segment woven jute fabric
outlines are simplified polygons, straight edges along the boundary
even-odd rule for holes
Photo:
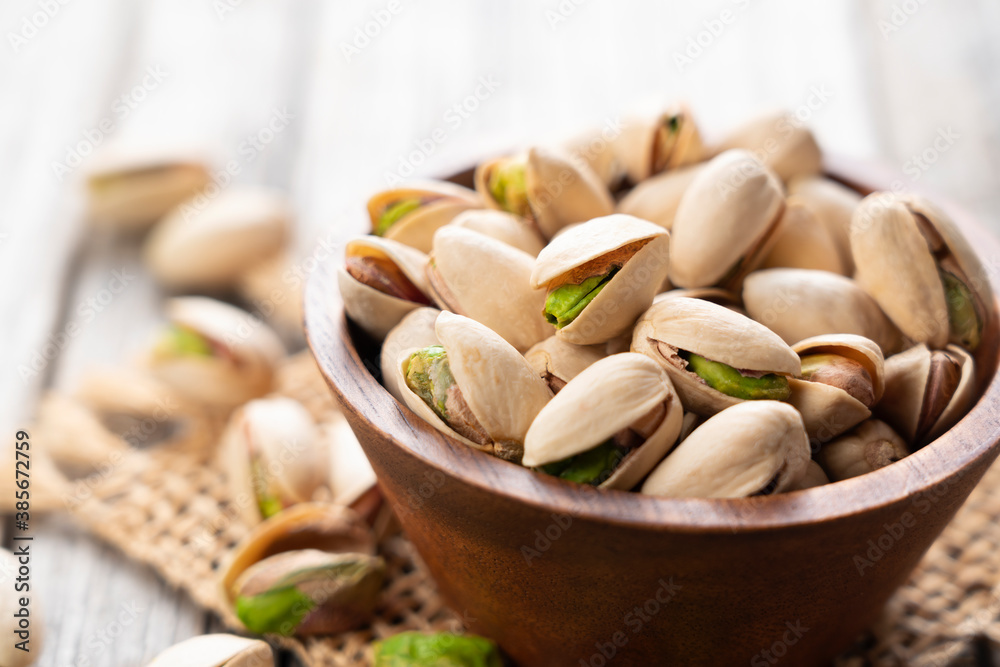
[[[249,531],[230,500],[224,476],[204,447],[186,447],[182,445],[138,451],[124,459],[94,490],[91,496],[70,510],[92,531],[136,560],[150,565],[170,584],[187,592],[197,603],[226,617],[217,587],[218,570],[234,546]],[[907,584],[892,598],[875,627],[837,662],[838,667],[913,665],[917,667],[975,665],[992,641],[1000,641],[1000,467],[994,466],[946,531],[933,546]],[[397,533],[383,539],[379,548],[388,565],[388,577],[375,618],[368,628],[334,637],[277,640],[309,667],[350,667],[370,665],[371,641],[409,630],[461,630],[460,621],[445,607],[409,542]],[[320,422],[337,410],[311,358],[301,355],[288,361],[279,378],[279,393],[300,400]],[[221,423],[211,426],[221,432]]]

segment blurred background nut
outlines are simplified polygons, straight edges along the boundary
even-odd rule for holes
[[[378,192],[369,199],[367,206],[373,234],[414,248],[424,253],[430,253],[435,230],[451,222],[460,212],[483,206],[482,201],[476,192],[453,183],[441,181],[416,181],[400,187]]]
[[[193,637],[169,648],[149,663],[148,667],[273,667],[275,663],[271,647],[264,641],[224,634],[211,634]]]
[[[258,188],[237,188],[233,187],[202,203],[201,198],[186,201],[173,210],[153,229],[144,247],[145,261],[157,280],[170,290],[205,292],[232,290],[243,273],[281,248],[286,241],[291,221],[291,211],[283,196],[274,191]]]
[[[716,151],[721,152],[733,149],[743,149],[750,151],[785,183],[796,177],[815,175],[822,171],[822,153],[810,129],[789,112],[780,111],[760,116],[738,127],[722,140]]]
[[[844,275],[847,273],[836,244],[828,228],[820,222],[811,209],[797,196],[791,195],[786,198],[786,206],[774,241],[770,251],[761,264],[761,268],[788,267],[821,270]]]
[[[617,209],[619,213],[631,215],[653,222],[669,230],[671,229],[681,200],[687,189],[703,168],[704,164],[694,164],[669,170],[639,183],[629,191],[625,195],[618,204]]]
[[[817,455],[817,460],[832,481],[838,481],[865,474],[881,468],[900,460],[908,455],[909,451],[903,439],[886,423],[877,419],[869,419],[860,424],[851,432],[831,442],[824,444]]]
[[[850,227],[853,213],[862,200],[862,196],[856,191],[821,175],[794,177],[787,185],[789,195],[797,198],[816,218],[828,231],[840,260],[844,275],[853,277],[855,268],[850,245]]]
[[[680,103],[651,119],[633,119],[623,122],[620,134],[611,143],[618,164],[623,168],[628,183],[636,184],[663,172],[701,161],[704,153],[701,136],[690,109]]]
[[[534,227],[518,216],[500,211],[488,209],[479,209],[462,212],[452,220],[451,224],[484,234],[508,244],[533,256],[537,256],[545,244]]]

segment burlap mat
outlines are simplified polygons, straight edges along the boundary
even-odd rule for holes
[[[90,530],[131,557],[153,567],[168,583],[185,591],[204,608],[220,612],[220,602],[216,587],[216,571],[228,552],[248,530],[231,507],[220,471],[212,464],[203,447],[175,447],[134,452],[94,488],[92,496],[71,510]],[[1000,641],[1000,522],[1000,467],[994,466],[954,521],[935,544],[905,587],[894,596],[876,627],[851,652],[837,661],[837,666],[912,665],[919,667],[988,663],[976,662],[990,639]],[[409,630],[458,630],[459,622],[443,605],[406,538],[396,535],[384,539],[380,547],[389,565],[389,576],[375,620],[367,630],[303,642],[289,639],[280,642],[309,667],[352,667],[370,664],[370,640]],[[300,355],[289,362],[282,373],[279,392],[304,402],[319,420],[335,408],[311,357]]]

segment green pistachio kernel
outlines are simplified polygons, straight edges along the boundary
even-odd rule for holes
[[[728,395],[738,398],[749,400],[765,399],[770,400],[786,400],[790,394],[790,388],[787,378],[776,374],[766,374],[759,378],[745,376],[736,369],[728,365],[713,361],[689,352],[682,352],[680,356],[688,362],[689,369],[695,373],[714,389]]]
[[[201,356],[208,357],[213,356],[213,350],[210,342],[204,336],[189,328],[178,325],[171,325],[161,336],[154,349],[154,355],[158,358],[162,359],[193,356]]]
[[[490,172],[488,186],[491,194],[499,206],[506,211],[526,218],[529,211],[526,188],[525,166],[523,162],[510,161],[499,165]]]
[[[406,215],[421,207],[422,203],[420,199],[405,199],[397,202],[386,208],[381,215],[374,230],[374,235],[383,236],[388,232],[391,227]]]
[[[604,288],[618,271],[620,267],[616,267],[603,275],[590,277],[579,284],[568,284],[560,286],[550,292],[546,298],[544,313],[548,322],[560,329],[571,323],[582,311]]]
[[[378,642],[374,643],[374,667],[502,667],[503,663],[498,649],[495,643],[488,639],[470,634],[456,635],[448,633],[426,634],[415,632],[406,632]]]
[[[454,385],[455,381],[450,369],[446,351],[441,345],[433,345],[417,351],[411,355],[405,377],[407,386],[425,401],[443,420],[447,421],[447,415],[446,402],[448,389]]]
[[[284,509],[282,502],[277,496],[270,493],[268,487],[268,478],[261,463],[256,460],[251,465],[251,474],[258,506],[261,516],[266,519],[279,513]]]
[[[969,288],[953,274],[943,270],[938,270],[944,287],[948,311],[950,330],[950,342],[958,344],[971,351],[975,350],[981,341],[982,325],[976,310],[974,296]]]
[[[305,617],[317,605],[309,596],[292,585],[268,591],[259,595],[238,597],[236,601],[236,614],[246,627],[252,632],[259,634],[271,633],[291,636]]]
[[[583,484],[597,485],[604,481],[621,461],[622,457],[621,451],[611,439],[593,448],[568,458],[540,467],[547,474]]]

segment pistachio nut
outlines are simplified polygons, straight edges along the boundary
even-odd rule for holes
[[[625,176],[624,166],[620,163],[613,144],[619,133],[619,125],[616,121],[600,127],[594,127],[578,132],[560,144],[562,150],[576,160],[585,163],[610,192],[614,193],[622,187]]]
[[[805,473],[810,457],[810,445],[798,410],[785,403],[766,400],[741,403],[728,408],[711,417],[696,429],[652,471],[640,490],[647,495],[681,497],[733,498],[780,493],[789,490]]]
[[[237,546],[221,570],[220,588],[227,607],[244,626],[264,627],[263,631],[290,634],[336,633],[352,628],[366,621],[376,602],[384,566],[375,556],[375,539],[368,526],[358,514],[348,508],[322,503],[300,503],[258,524]],[[341,557],[328,560],[319,559],[312,551]],[[308,602],[299,594],[304,592],[299,584],[308,588]],[[309,585],[318,581],[319,591]],[[314,598],[310,592],[322,593]],[[266,598],[252,599],[270,593]]]
[[[938,350],[950,343],[961,345],[972,352],[978,347],[991,312],[993,299],[981,264],[971,247],[951,220],[943,211],[918,196],[875,192],[864,199],[852,218],[851,243],[857,270],[857,280],[876,300],[888,316],[908,338]]]
[[[552,396],[547,385],[515,348],[490,329],[471,319],[443,311],[437,318],[435,329],[440,345],[402,352],[397,361],[398,384],[408,407],[438,430],[472,447],[511,461],[520,461],[523,453],[524,439],[531,422]]]
[[[692,412],[685,412],[682,422],[681,429],[678,439],[678,443],[681,442],[689,436],[700,424],[704,422],[704,418]]]
[[[877,419],[867,419],[849,433],[831,442],[824,444],[817,454],[817,460],[832,481],[839,481],[868,473],[900,460],[908,455],[909,451],[903,439],[886,423]]]
[[[783,187],[773,173],[747,151],[733,150],[717,156],[700,170],[686,190],[679,204],[671,231],[672,237],[670,280],[675,286],[687,288],[713,286],[734,287],[763,260],[775,238],[784,207]]]
[[[639,183],[626,194],[618,204],[617,211],[653,222],[667,229],[671,229],[682,197],[705,165],[698,164],[676,168],[656,175]]]
[[[176,206],[194,196],[211,182],[211,176],[201,156],[197,152],[156,146],[128,146],[117,144],[109,146],[91,162],[87,175],[87,187],[89,203],[89,215],[94,224],[108,228],[132,231],[145,229]]]
[[[643,354],[625,353],[609,356],[594,363],[574,378],[541,410],[529,429],[525,440],[523,465],[540,468],[545,473],[580,483],[623,490],[631,489],[664,457],[677,440],[683,417],[683,408],[669,378],[657,364]]]
[[[796,177],[819,174],[822,170],[822,155],[813,133],[790,112],[774,112],[757,117],[733,130],[716,149],[720,152],[733,149],[744,149],[750,151],[785,183]]]
[[[253,500],[240,505],[241,515],[249,525],[254,525],[297,503],[309,501],[321,487],[328,484],[329,456],[329,443],[321,439],[316,425],[308,411],[297,401],[283,396],[249,401],[233,413],[222,437],[219,456],[221,467],[226,473],[234,498],[244,498]]]
[[[437,308],[423,307],[409,312],[389,333],[383,342],[380,354],[380,367],[384,386],[400,403],[404,402],[403,394],[399,383],[400,377],[395,368],[400,353],[406,350],[418,349],[440,344],[435,329],[436,320],[440,312]]]
[[[792,346],[801,357],[801,379],[790,380],[792,392],[788,401],[801,412],[808,436],[812,442],[820,444],[838,436],[871,416],[871,409],[881,398],[884,391],[884,362],[881,350],[873,341],[859,336],[847,334],[830,334],[806,339]]]
[[[788,487],[787,491],[794,491],[807,489],[825,485],[830,483],[830,480],[821,466],[812,459],[808,463],[802,476],[797,479]]]
[[[617,214],[591,220],[565,232],[555,239],[539,254],[530,278],[531,288],[545,289],[544,306],[545,319],[556,328],[556,335],[571,343],[582,345],[602,343],[624,332],[651,303],[668,270],[669,232],[653,224],[628,215]]]
[[[902,336],[894,324],[888,319],[874,299],[850,278],[823,271],[783,268],[756,271],[747,276],[742,291],[743,302],[749,316],[773,330],[789,344],[818,335],[841,333],[859,335],[874,341],[886,355],[899,351],[903,343]]]
[[[341,413],[337,412],[324,423],[320,425],[320,436],[322,441],[326,443],[328,448],[329,468],[328,479],[331,492],[331,501],[336,504],[351,507],[364,516],[364,505],[374,490],[378,494],[376,476],[360,444],[346,419]]]
[[[16,644],[24,638],[16,633],[24,629],[19,624],[20,619],[16,614],[23,610],[18,600],[26,594],[16,594],[14,579],[20,565],[14,554],[7,550],[0,548],[0,571],[6,589],[0,597],[0,629],[5,638],[0,644],[0,667],[26,667],[32,664],[42,652],[45,645],[45,624],[36,596],[32,596],[30,609],[31,621],[29,651],[18,649]]]
[[[545,295],[532,289],[529,282],[535,262],[533,257],[500,241],[460,227],[449,225],[436,232],[428,273],[431,293],[437,305],[444,309],[469,317],[493,329],[518,350],[522,352],[554,333],[542,314]]]
[[[529,349],[525,354],[525,358],[532,367],[547,384],[554,394],[559,392],[567,383],[588,367],[607,355],[603,346],[581,346],[572,344],[558,337],[550,337]]]
[[[469,634],[458,635],[447,633],[426,634],[417,632],[405,632],[374,643],[374,667],[503,667],[503,661],[498,648],[492,640]]]
[[[663,366],[677,390],[685,409],[703,416],[710,416],[729,406],[748,400],[774,399],[785,400],[790,394],[789,377],[799,375],[801,369],[799,356],[775,334],[762,325],[725,307],[705,301],[682,296],[664,300],[651,307],[637,322],[633,337],[632,350],[647,355]]]
[[[338,283],[347,315],[376,340],[382,340],[392,328],[409,312],[423,305],[430,305],[430,287],[426,272],[429,261],[427,256],[420,251],[395,241],[375,236],[364,236],[351,239],[345,246],[345,265],[338,269]]]
[[[786,206],[773,245],[761,264],[762,268],[786,267],[821,270],[844,275],[846,271],[835,242],[828,229],[817,218],[810,208],[796,196],[791,195],[786,198]]]
[[[245,271],[266,259],[285,243],[291,220],[291,210],[281,193],[261,188],[232,188],[222,192],[212,199],[187,201],[170,212],[152,231],[143,248],[145,262],[160,283],[172,290],[194,290],[217,291],[232,289]]]
[[[678,104],[651,119],[632,119],[623,123],[620,134],[614,140],[612,146],[618,161],[624,168],[628,181],[637,184],[661,172],[698,162],[703,159],[704,152],[701,135],[689,109],[686,105]]]
[[[854,276],[855,268],[850,243],[850,228],[853,213],[862,200],[862,196],[856,191],[828,178],[818,175],[795,177],[788,184],[788,193],[806,207],[827,230],[839,256],[844,275]]]
[[[562,227],[613,213],[614,203],[606,186],[584,161],[576,160],[563,150],[532,148],[525,154],[496,159],[480,164],[475,173],[476,188],[490,208],[509,212],[526,219],[536,226],[543,238],[551,239]]]
[[[746,315],[738,295],[728,290],[712,287],[679,289],[672,289],[662,292],[655,297],[653,303],[655,304],[668,299],[679,297],[693,298],[711,302],[723,306],[740,314]]]
[[[266,321],[290,347],[306,347],[302,323],[304,319],[302,286],[294,280],[290,280],[288,276],[297,275],[301,268],[293,258],[291,249],[282,248],[264,260],[257,263],[239,276],[235,289],[237,294],[244,303],[261,304],[260,310]]]
[[[885,393],[876,410],[876,416],[890,424],[912,446],[916,448],[938,437],[963,417],[971,406],[975,393],[975,364],[972,356],[960,346],[950,344],[943,350],[929,350],[926,345],[920,344],[887,359],[885,363]]]
[[[280,341],[271,329],[252,315],[233,306],[206,297],[178,297],[167,301],[166,312],[171,324],[161,335],[148,360],[149,368],[157,378],[191,400],[214,408],[227,410],[271,391],[275,369],[285,352]]]
[[[429,253],[432,247],[433,236],[437,229],[451,222],[460,212],[482,207],[482,200],[473,190],[449,182],[439,181],[416,181],[403,186],[379,192],[369,199],[367,206],[373,234],[414,248],[424,253]]]
[[[274,657],[270,645],[265,641],[225,634],[211,634],[193,637],[169,648],[154,659],[147,667],[275,667]]]
[[[488,209],[478,209],[464,212],[455,217],[451,224],[484,234],[495,239],[503,242],[534,257],[538,255],[545,243],[536,230],[523,219],[515,215],[501,211]]]

